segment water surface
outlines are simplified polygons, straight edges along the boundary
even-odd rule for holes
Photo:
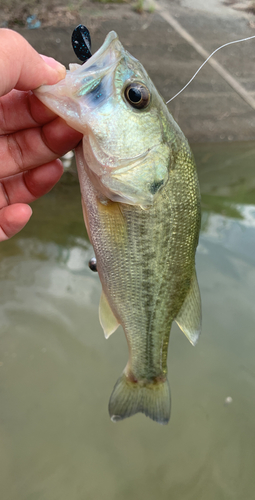
[[[169,353],[169,378],[172,395],[172,416],[168,426],[160,426],[140,414],[115,425],[109,420],[107,408],[110,393],[127,360],[127,345],[121,328],[106,342],[98,319],[98,305],[101,291],[98,276],[90,271],[87,264],[93,253],[85,231],[80,205],[79,185],[70,173],[49,195],[33,204],[34,214],[28,226],[12,240],[1,244],[0,271],[0,498],[4,500],[125,500],[133,499],[146,500],[227,500],[254,499],[255,441],[255,188],[255,144],[196,144],[193,148],[197,160],[202,193],[203,212],[202,229],[197,256],[197,268],[202,297],[203,313],[203,332],[197,347],[193,348],[176,325],[172,329]]]

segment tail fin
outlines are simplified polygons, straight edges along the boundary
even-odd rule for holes
[[[129,380],[124,373],[118,380],[111,395],[109,403],[109,412],[111,419],[115,422],[131,416],[139,412],[143,413],[155,421],[161,424],[167,424],[170,417],[170,409],[171,405],[170,398],[170,390],[168,381],[154,383],[143,384],[135,383]]]

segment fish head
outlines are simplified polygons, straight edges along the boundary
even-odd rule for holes
[[[112,31],[107,36],[104,43],[98,51],[82,65],[71,65],[65,79],[52,86],[43,86],[35,91],[37,97],[66,121],[69,125],[83,134],[83,149],[84,163],[90,177],[102,194],[114,201],[137,205],[146,208],[152,205],[155,198],[168,180],[171,151],[166,139],[166,115],[168,111],[163,101],[141,63],[126,51],[120,42],[116,33]]]

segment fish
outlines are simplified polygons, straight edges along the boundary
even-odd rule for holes
[[[170,418],[171,402],[170,391],[167,375],[167,357],[171,324],[175,321],[193,346],[197,343],[201,329],[201,301],[195,266],[195,255],[200,229],[200,194],[195,162],[187,140],[172,116],[141,63],[125,50],[115,32],[111,31],[98,51],[82,65],[72,63],[65,78],[55,85],[39,87],[34,93],[42,102],[65,120],[69,125],[83,134],[83,139],[75,151],[86,228],[95,253],[97,270],[102,286],[102,293],[99,306],[99,317],[106,339],[122,324],[128,345],[129,355],[127,365],[115,385],[109,401],[109,413],[112,421],[117,422],[140,412],[161,424],[167,424]]]

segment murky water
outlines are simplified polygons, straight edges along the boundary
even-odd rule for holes
[[[1,244],[0,273],[0,499],[7,500],[112,500],[118,499],[161,500],[250,500],[254,499],[255,441],[255,173],[254,165],[255,143],[195,145],[193,149],[197,160],[203,196],[203,224],[197,258],[197,267],[203,305],[203,332],[197,347],[193,349],[176,325],[172,330],[169,353],[169,377],[172,394],[172,414],[169,426],[160,426],[140,414],[115,425],[108,418],[107,404],[112,388],[126,363],[127,347],[123,333],[120,329],[106,342],[98,320],[100,285],[97,275],[88,270],[87,262],[93,253],[87,238],[81,214],[79,188],[70,175],[52,193],[33,204],[34,216],[26,229],[10,241]]]

